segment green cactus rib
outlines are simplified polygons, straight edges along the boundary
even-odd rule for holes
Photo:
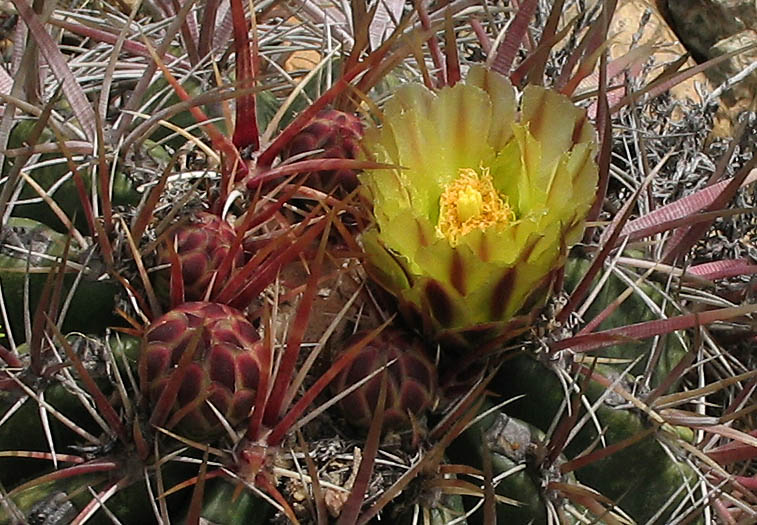
[[[0,281],[10,326],[4,328],[12,333],[17,343],[24,342],[24,288],[27,276],[29,281],[29,312],[32,317],[45,285],[48,272],[55,270],[64,251],[66,236],[35,220],[12,217],[0,232]],[[62,328],[64,332],[75,330],[86,333],[103,333],[106,328],[118,322],[114,315],[115,297],[120,285],[111,280],[96,280],[89,272],[85,272],[76,288]],[[63,279],[62,297],[66,298],[78,277],[78,271],[68,271]],[[69,260],[76,262],[81,257],[75,248],[69,254]],[[27,272],[27,261],[28,257],[31,271]]]
[[[442,492],[433,501],[433,505],[429,508],[427,507],[419,509],[423,517],[419,519],[414,519],[415,513],[415,507],[414,505],[401,514],[399,518],[396,522],[402,525],[414,525],[418,523],[424,523],[424,525],[446,525],[454,521],[456,523],[460,525],[468,525],[469,521],[461,517],[466,513],[462,495],[450,494]],[[391,516],[394,509],[391,509],[388,514]]]
[[[102,481],[102,476],[89,475],[79,477],[74,480],[66,480],[50,482],[24,490],[10,498],[15,507],[14,511],[20,513],[24,519],[31,521],[32,516],[36,516],[36,523],[68,523],[73,520],[78,512],[77,507],[71,499],[75,492],[81,493],[88,486],[95,486]],[[15,524],[18,516],[10,515],[5,507],[0,507],[0,525],[8,525]]]
[[[48,452],[49,447],[41,420],[39,403],[29,397],[7,420],[5,415],[25,396],[24,392],[9,379],[4,382],[5,388],[0,390],[0,420],[4,420],[0,428],[0,451],[31,451]],[[36,378],[35,389],[40,389],[47,404],[90,435],[97,435],[102,430],[82,404],[81,400],[60,382]],[[0,483],[10,489],[21,481],[51,470],[53,463],[48,460],[33,460],[23,457],[1,457],[0,462]],[[140,342],[138,338],[126,336],[111,336],[108,345],[118,367],[130,366],[136,374],[136,357]],[[50,432],[58,453],[70,453],[68,446],[82,444],[82,437],[49,413]],[[113,390],[112,380],[104,374],[105,366],[98,367],[94,362],[87,368],[99,388],[108,396]],[[87,343],[80,334],[69,334],[66,339],[77,349],[83,348],[77,342]],[[22,358],[28,353],[28,345],[18,346],[18,351]],[[30,381],[20,371],[19,380],[26,382]],[[103,355],[96,355],[97,360],[103,359]],[[121,368],[121,374],[125,375],[125,370]],[[98,361],[102,366],[105,361]]]
[[[593,331],[606,330],[626,325],[659,319],[658,315],[640,295],[633,293],[610,315],[599,324]],[[684,356],[687,350],[684,345],[685,337],[667,333],[658,344],[659,354],[652,370],[650,385],[653,389],[659,384]],[[598,366],[598,370],[616,374],[624,371],[630,363],[641,355],[649,356],[654,348],[654,339],[637,341],[615,345],[601,350],[597,355],[619,360],[617,364],[605,364]],[[629,286],[613,273],[609,278],[583,317],[588,320],[592,320],[625,291]],[[565,265],[565,286],[568,291],[576,286],[584,272],[588,269],[590,262],[584,259],[572,258]],[[642,282],[639,286],[639,290],[647,296],[647,300],[658,306],[664,302],[661,292],[651,284]],[[637,377],[645,373],[648,359],[641,359],[628,372]],[[592,285],[597,286],[599,278]]]
[[[27,173],[45,190],[56,187],[52,197],[80,231],[87,231],[86,218],[75,183],[70,176],[70,170],[65,158],[59,152],[40,155],[37,163],[53,162],[33,169]],[[45,202],[34,202],[15,206],[13,212],[14,216],[37,220],[58,231],[65,233],[67,229]],[[116,206],[123,205],[137,205],[141,197],[125,174],[120,170],[116,170],[113,182],[112,204]],[[21,148],[28,146],[25,142],[35,123],[34,119],[18,122],[10,134],[8,149]],[[40,198],[35,190],[27,186],[21,192],[19,200]],[[56,143],[56,137],[48,130],[44,130],[38,142],[39,144]],[[85,176],[83,181],[87,190],[90,190],[91,180]],[[70,177],[58,187],[59,181],[66,176]],[[25,157],[16,157],[15,163]]]
[[[80,455],[82,462],[75,465],[76,472],[67,473],[68,462],[60,464],[56,473],[50,459],[32,459],[28,457],[0,457],[0,483],[10,494],[10,501],[29,523],[67,523],[93,502],[90,487],[96,493],[112,487],[116,491],[106,502],[107,509],[122,523],[152,523],[155,519],[145,483],[144,472],[148,475],[152,490],[156,494],[155,465],[147,465],[145,470],[125,468],[132,460],[127,459],[130,449],[107,452],[103,447],[95,461],[86,461],[86,455]],[[141,342],[139,338],[119,334],[108,337],[106,350],[104,339],[68,334],[67,339],[83,359],[87,356],[87,368],[104,394],[111,395],[114,386],[105,366],[105,352],[111,353],[112,360],[119,368],[123,377],[127,372],[124,367],[129,367],[132,375],[137,374],[137,362]],[[49,452],[49,447],[41,421],[37,402],[29,398],[18,410],[5,420],[0,428],[0,451]],[[102,430],[74,394],[61,383],[37,378],[33,388],[43,390],[45,403],[74,423],[90,436],[100,434]],[[70,447],[83,445],[96,447],[101,444],[91,436],[87,441],[50,414],[50,431],[58,454],[79,455]],[[179,462],[167,462],[160,466],[164,487],[171,487],[197,474],[195,466]],[[23,396],[8,381],[0,392],[0,420]],[[184,490],[166,498],[170,515],[180,515],[187,507],[191,491]],[[0,506],[0,525],[15,523],[18,516],[8,514],[10,506]],[[98,510],[86,523],[103,524],[113,523],[105,511]],[[56,480],[42,479],[43,483],[33,484],[42,475],[59,476]],[[27,352],[25,344],[18,348],[22,360]],[[22,371],[21,378],[24,382],[35,381]],[[197,455],[190,451],[185,451],[184,456]],[[95,347],[82,347],[92,342]]]
[[[144,113],[153,116],[165,111],[161,118],[182,129],[189,128],[191,135],[201,136],[201,128],[197,125],[197,121],[186,107],[180,98],[170,86],[164,77],[159,77],[146,91],[144,99],[150,102]],[[149,140],[176,150],[187,142],[187,138],[176,134],[174,130],[162,125],[155,126],[149,136]],[[207,88],[194,78],[188,78],[182,81],[182,86],[190,96],[196,97],[203,94]],[[220,107],[205,104],[202,108],[209,117],[220,117]],[[225,132],[225,121],[219,118],[215,124],[221,132]],[[177,112],[170,108],[178,109],[183,108]]]
[[[34,399],[27,399],[25,403],[9,418],[0,427],[0,451],[36,451],[43,452],[50,451],[41,420],[40,407]],[[43,390],[45,402],[87,432],[97,434],[99,427],[81,404],[80,400],[59,383],[53,383]],[[48,460],[31,460],[25,457],[0,457],[0,483],[6,487],[13,487],[20,481],[48,471],[52,468],[52,462]],[[79,443],[82,438],[53,416],[49,414],[50,432],[57,451],[66,453],[70,452],[69,446]],[[0,390],[0,419],[17,404],[20,398],[17,392],[8,392]],[[100,382],[102,387],[107,387],[107,382]]]
[[[597,462],[578,469],[575,474],[578,480],[618,502],[621,508],[641,523],[653,517],[680,488],[675,504],[668,506],[659,519],[665,519],[686,494],[685,486],[696,479],[694,472],[685,463],[672,460],[653,434]],[[507,407],[508,414],[521,418],[541,429],[549,428],[564,401],[564,389],[556,374],[531,355],[522,355],[507,362],[493,384],[498,393],[506,397],[526,394]],[[617,359],[617,363],[597,364],[596,371],[615,381],[621,373],[636,377],[644,375],[648,357],[655,347],[652,340],[626,343],[603,349],[598,356]],[[631,410],[613,408],[607,400],[596,410],[596,417],[604,431],[604,442],[609,446],[648,431],[648,425],[641,415]],[[686,354],[685,339],[668,333],[659,344],[659,357],[652,369],[650,387],[656,387]],[[657,319],[657,315],[639,295],[633,294],[599,325],[598,329],[607,329],[632,323]],[[628,286],[617,277],[611,275],[584,317],[591,320],[619,296]],[[595,425],[586,424],[568,444],[564,452],[570,460],[597,443],[598,435]],[[571,259],[566,265],[566,288],[574,286],[589,263],[583,260]],[[642,283],[639,287],[651,302],[662,304],[662,294],[650,284]],[[590,381],[586,395],[593,403],[606,393],[603,386]],[[629,364],[641,357],[628,371]]]
[[[60,479],[27,488],[11,495],[11,500],[29,523],[68,523],[90,504],[93,500],[90,488],[97,493],[119,482],[123,473],[115,470],[88,474],[81,474],[68,478]],[[150,497],[143,479],[124,486],[105,502],[105,506],[122,524],[155,523],[152,506],[147,503]],[[169,486],[182,481],[193,474],[193,468],[179,463],[171,462],[161,467],[163,482]],[[191,491],[181,491],[166,498],[170,515],[179,515],[187,506]],[[95,525],[108,525],[114,523],[101,508],[86,522]],[[0,525],[12,525],[17,523],[4,507],[0,505]],[[49,521],[34,521],[33,516],[40,516]],[[151,478],[151,482],[155,491],[155,480]]]
[[[677,504],[687,494],[685,489],[679,492],[681,488],[692,483],[697,477],[687,464],[672,460],[653,434],[610,456],[577,470],[575,474],[578,480],[617,502],[620,507],[641,524],[652,518],[677,493],[675,505],[669,505],[662,514],[663,521],[669,517]],[[548,429],[556,414],[560,411],[564,398],[563,387],[555,374],[531,356],[523,355],[509,361],[494,383],[502,396],[526,395],[508,406],[507,412],[542,429]],[[646,421],[633,410],[614,408],[603,403],[596,411],[596,417],[604,431],[604,439],[608,446],[647,431]],[[594,425],[586,424],[576,435],[567,446],[564,452],[569,459],[574,458],[596,443],[599,436]],[[604,388],[591,382],[586,395],[592,403],[605,393]]]
[[[526,467],[503,478],[495,488],[496,494],[517,501],[519,505],[504,503],[496,504],[497,523],[547,523],[546,507],[537,473],[527,463],[526,454],[529,446],[543,438],[543,432],[523,422],[510,418],[503,413],[495,411],[474,425],[452,444],[448,451],[449,456],[455,461],[483,468],[486,453],[491,461],[493,478],[526,463]],[[491,404],[487,402],[485,409],[490,408]]]
[[[234,494],[236,487],[226,479],[217,478],[208,481],[208,485],[206,489],[201,517],[210,522],[227,525],[261,525],[269,523],[272,507],[269,503],[254,495],[249,490],[244,490],[235,499]]]

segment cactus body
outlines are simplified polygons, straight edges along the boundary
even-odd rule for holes
[[[49,272],[57,272],[58,260],[65,252],[66,236],[35,220],[16,217],[12,217],[0,230],[0,278],[5,306],[8,314],[9,326],[3,328],[12,332],[17,343],[24,341],[24,291],[26,278],[29,283],[29,308],[33,315],[42,294]],[[67,296],[76,283],[75,290],[62,327],[64,332],[74,330],[86,333],[101,332],[107,326],[114,324],[115,295],[119,285],[111,279],[98,280],[99,274],[86,269],[77,284],[77,273],[69,271],[63,276],[63,297]],[[71,246],[68,256],[69,261],[79,262],[86,256],[75,246]],[[27,258],[29,267],[33,271],[26,274]]]

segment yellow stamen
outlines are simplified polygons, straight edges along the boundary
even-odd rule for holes
[[[515,221],[515,216],[507,201],[507,197],[499,194],[494,187],[492,178],[488,168],[481,167],[481,176],[475,170],[468,168],[461,168],[458,172],[458,177],[446,186],[440,198],[440,213],[436,231],[439,238],[446,238],[453,247],[457,245],[461,237],[476,229],[485,230],[494,225],[505,226]]]

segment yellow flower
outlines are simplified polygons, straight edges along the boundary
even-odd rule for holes
[[[362,235],[370,274],[399,299],[404,314],[439,339],[452,335],[457,342],[501,336],[528,320],[549,295],[558,271],[563,265],[569,248],[581,238],[585,217],[595,198],[597,179],[594,131],[583,110],[574,106],[567,97],[536,85],[524,88],[518,112],[515,91],[507,79],[480,66],[471,69],[465,82],[433,92],[419,84],[404,85],[385,106],[382,128],[367,131],[363,147],[376,161],[398,165],[400,169],[367,171],[360,177],[372,201],[375,225]]]

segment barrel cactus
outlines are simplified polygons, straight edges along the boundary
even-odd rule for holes
[[[384,127],[367,134],[363,144],[373,159],[401,167],[394,170],[371,170],[360,176],[371,201],[376,225],[362,236],[370,272],[379,283],[397,297],[407,318],[422,320],[425,331],[438,338],[465,344],[476,339],[504,336],[525,321],[545,299],[566,256],[567,249],[579,240],[584,230],[584,220],[594,200],[597,183],[594,131],[583,110],[574,106],[567,97],[539,86],[526,86],[518,112],[515,91],[507,79],[488,69],[473,67],[465,82],[433,92],[418,83],[401,87],[386,105],[383,114]]]
[[[682,77],[668,68],[655,89],[636,76],[657,54],[639,26],[624,57],[606,42],[619,13],[614,2],[600,2],[587,12],[583,3],[523,1],[509,7],[480,2],[352,3],[351,19],[331,0],[321,6],[327,17],[306,6],[291,17],[277,6],[233,0],[203,14],[161,3],[114,31],[92,29],[81,17],[85,3],[67,3],[47,18],[16,1],[18,30],[31,38],[7,68],[16,83],[8,119],[21,117],[1,155],[0,305],[0,524],[22,522],[350,523],[589,523],[752,522],[755,439],[750,433],[754,328],[754,242],[737,213],[754,205],[747,198],[732,215],[721,213],[755,168],[748,135],[732,144],[704,143],[711,110],[685,105],[685,120],[672,126],[666,113],[682,109],[653,94]],[[139,39],[166,16],[177,18],[153,57]],[[38,76],[18,68],[53,63],[55,74]],[[703,162],[705,155],[727,151],[725,158]],[[92,105],[86,94],[100,91],[99,104]]]

